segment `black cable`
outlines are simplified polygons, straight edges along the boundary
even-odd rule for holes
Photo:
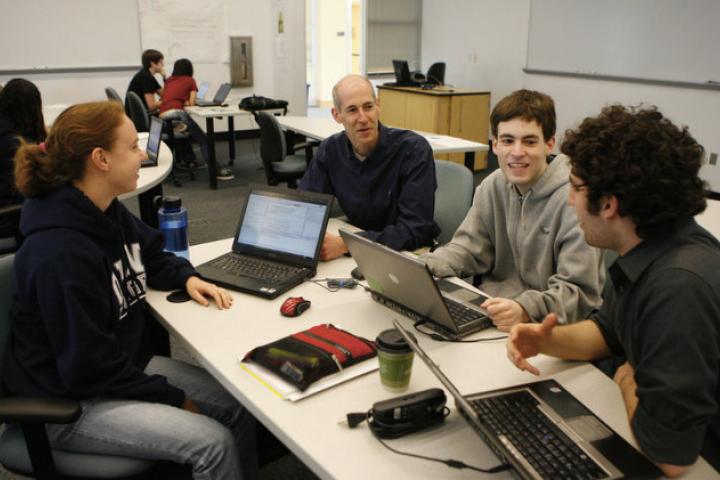
[[[493,341],[507,339],[509,335],[505,335],[490,337],[482,338],[471,340],[463,340],[451,339],[444,337],[438,333],[425,331],[418,328],[427,322],[425,320],[421,320],[414,323],[413,326],[416,331],[433,339],[437,341],[452,343],[473,343]]]
[[[469,469],[477,472],[494,474],[511,468],[509,464],[501,464],[489,469],[485,469],[469,465],[461,461],[453,459],[442,459],[398,450],[385,443],[378,432],[376,432],[376,426],[377,420],[375,419],[371,422],[370,418],[372,417],[372,408],[366,415],[365,420],[373,436],[388,450],[396,454],[444,464],[450,468],[461,469]]]

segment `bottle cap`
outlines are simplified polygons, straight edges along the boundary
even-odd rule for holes
[[[168,210],[179,210],[182,205],[182,201],[180,197],[174,196],[163,196],[161,202],[162,207]]]

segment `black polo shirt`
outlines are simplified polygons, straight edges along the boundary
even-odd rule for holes
[[[720,454],[720,243],[693,220],[667,238],[645,241],[617,260],[608,270],[614,286],[595,321],[613,354],[626,357],[634,369],[639,404],[630,424],[642,450],[655,462],[689,466],[700,453],[717,468]]]
[[[131,91],[137,94],[143,101],[148,109],[150,109],[145,100],[145,94],[150,93],[154,93],[161,89],[161,87],[156,78],[150,73],[149,69],[142,68],[134,75],[128,87],[128,91]]]

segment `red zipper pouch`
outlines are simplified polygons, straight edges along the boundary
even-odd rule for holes
[[[376,345],[370,341],[329,324],[322,324],[256,348],[246,354],[243,361],[251,360],[276,374],[302,391],[306,390],[312,383],[362,361],[376,356]]]

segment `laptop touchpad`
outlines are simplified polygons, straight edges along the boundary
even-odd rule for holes
[[[610,437],[613,433],[601,422],[593,416],[584,415],[571,418],[565,420],[565,423],[587,442],[592,442]]]

